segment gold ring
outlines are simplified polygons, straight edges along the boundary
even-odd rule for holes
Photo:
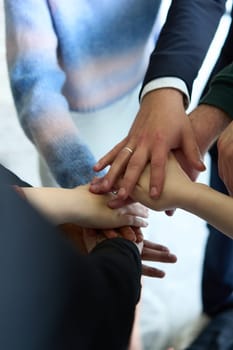
[[[126,150],[131,154],[133,154],[133,150],[129,147],[124,147],[125,151]]]

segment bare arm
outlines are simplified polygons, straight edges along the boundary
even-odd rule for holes
[[[68,222],[79,224],[81,226],[91,228],[102,229],[115,228],[127,225],[138,227],[144,227],[148,225],[144,219],[149,215],[147,209],[138,203],[134,203],[125,206],[119,209],[112,209],[107,206],[107,203],[111,197],[111,194],[97,195],[90,193],[88,189],[88,185],[83,185],[73,189],[55,188],[41,187],[43,188],[33,188],[27,187],[23,188],[24,195],[26,196],[27,200],[43,213],[46,216],[56,224],[60,224]]]
[[[208,186],[203,184],[192,182],[181,168],[173,155],[170,155],[167,167],[164,188],[162,193],[160,199],[156,200],[151,198],[148,194],[149,178],[149,168],[146,169],[141,178],[133,193],[133,199],[139,201],[154,210],[160,211],[173,208],[180,208],[200,217],[208,222],[222,232],[232,238],[233,238],[233,198],[225,195],[214,190]]]

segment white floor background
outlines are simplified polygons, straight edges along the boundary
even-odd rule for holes
[[[207,234],[205,223],[201,220],[178,209],[176,213],[171,219],[162,213],[155,213],[151,224],[146,233],[157,241],[167,245],[178,257],[178,261],[175,265],[165,266],[166,276],[163,280],[144,279],[144,286],[142,296],[142,316],[141,323],[145,349],[156,350],[163,350],[182,334],[183,329],[197,319],[201,311],[200,294],[200,283],[203,254]],[[37,161],[34,147],[28,140],[19,126],[10,92],[6,67],[4,43],[4,35],[3,0],[0,0],[0,126],[0,161],[14,171],[25,180],[36,186],[40,184],[37,169]],[[194,105],[201,91],[202,79],[201,75],[196,84],[192,105]],[[199,176],[199,181],[207,184],[209,173],[209,158],[206,157],[207,171]],[[221,40],[226,29],[227,21],[225,21],[217,39],[217,44]],[[210,65],[206,64],[201,73],[205,75]]]

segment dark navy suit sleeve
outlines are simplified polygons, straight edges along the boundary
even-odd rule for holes
[[[47,350],[68,350],[80,349],[84,350],[107,349],[115,350],[126,349],[128,342],[134,318],[134,310],[139,297],[140,289],[141,263],[138,251],[133,243],[120,238],[105,241],[96,247],[92,254],[88,256],[81,255],[69,241],[64,238],[59,230],[52,225],[23,199],[8,185],[12,180],[13,174],[7,172],[5,168],[1,168],[0,173],[0,311],[0,349]]]
[[[180,78],[186,83],[190,96],[193,82],[197,75],[215,33],[221,17],[225,11],[225,0],[176,0],[171,3],[166,22],[162,30],[155,48],[151,56],[147,72],[143,83],[143,87],[152,80],[157,78],[170,76]]]

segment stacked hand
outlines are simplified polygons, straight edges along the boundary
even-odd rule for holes
[[[95,193],[102,193],[110,191],[116,184],[120,177],[122,180],[116,199],[126,199],[131,195],[146,165],[150,163],[150,181],[148,189],[149,193],[152,198],[159,198],[163,187],[164,180],[168,155],[171,150],[180,150],[183,154],[189,167],[198,171],[203,171],[205,167],[202,161],[190,121],[185,113],[183,103],[183,97],[181,93],[174,89],[160,89],[149,93],[144,97],[139,111],[127,137],[120,142],[95,165],[94,170],[99,171],[109,165],[111,166],[109,172],[100,180],[98,179],[93,181],[90,190]]]
[[[107,239],[106,234],[108,235],[108,231],[104,230],[98,230],[85,228],[72,224],[65,224],[60,226],[63,232],[74,242],[81,252],[87,254],[98,244],[104,240]],[[137,247],[141,255],[142,260],[149,261],[167,263],[175,263],[177,259],[175,255],[170,253],[169,249],[162,245],[158,244],[145,240],[134,242]],[[142,274],[146,276],[153,277],[161,278],[165,276],[165,272],[152,266],[142,265]],[[134,228],[128,227],[123,227],[114,231],[114,237],[129,237],[133,235]]]

